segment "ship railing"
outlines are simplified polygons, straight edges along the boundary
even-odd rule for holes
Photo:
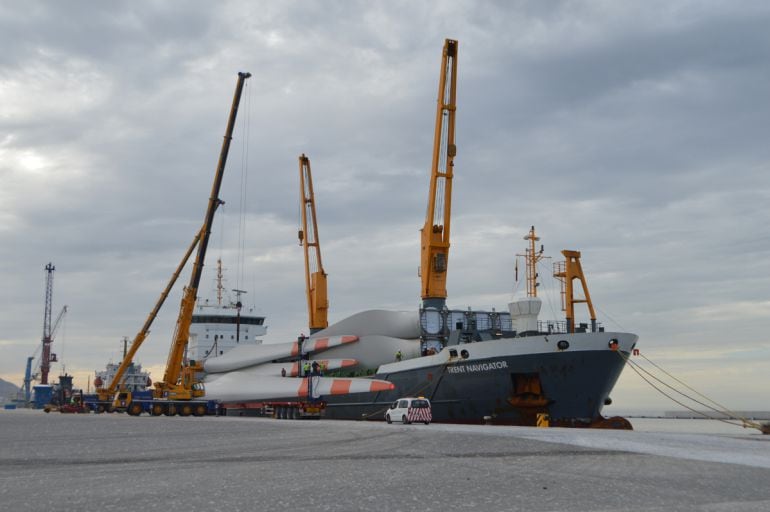
[[[567,321],[546,320],[548,321],[538,321],[538,332],[545,334],[564,334],[568,332]],[[591,332],[590,324],[586,323],[578,323],[575,328],[575,332],[580,333]],[[603,332],[604,328],[601,323],[597,323],[597,332]]]

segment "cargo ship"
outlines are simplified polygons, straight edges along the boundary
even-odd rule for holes
[[[357,420],[382,420],[390,403],[403,396],[423,396],[431,400],[434,422],[533,426],[544,422],[553,426],[631,428],[624,418],[603,418],[601,409],[611,402],[611,392],[624,367],[626,358],[633,352],[639,337],[632,333],[606,331],[596,320],[577,251],[563,251],[566,260],[555,265],[554,275],[562,284],[566,320],[540,321],[541,301],[537,294],[537,272],[528,271],[528,296],[511,302],[505,312],[424,307],[414,312],[371,310],[357,313],[312,335],[305,343],[321,340],[345,340],[313,348],[304,359],[355,362],[343,367],[332,368],[319,379],[388,381],[394,388],[324,396],[327,418]],[[286,344],[267,344],[253,347],[242,347],[207,367],[212,373],[205,379],[207,394],[242,415],[260,409],[253,404],[266,399],[292,399],[294,395],[282,395],[281,389],[297,388],[296,379],[277,377],[276,369],[271,375],[267,368],[286,368],[303,357]],[[587,323],[574,323],[574,304],[586,302],[591,316]],[[528,267],[537,265],[537,255],[532,247],[526,251]],[[576,297],[572,282],[579,279],[584,297]],[[526,239],[537,240],[533,227]]]
[[[610,394],[638,340],[638,335],[622,332],[607,332],[597,321],[578,251],[561,251],[565,259],[554,264],[553,276],[561,285],[562,309],[566,312],[565,320],[539,321],[542,302],[538,296],[539,278],[538,265],[543,256],[543,247],[537,250],[534,242],[539,241],[533,225],[525,238],[529,245],[523,256],[526,266],[526,297],[509,303],[507,312],[440,309],[424,305],[419,314],[419,324],[412,329],[420,335],[419,357],[405,357],[400,348],[395,348],[401,359],[380,365],[372,377],[392,382],[396,389],[375,395],[335,397],[328,409],[327,416],[350,419],[381,418],[390,403],[402,396],[425,396],[431,400],[434,421],[439,422],[521,425],[549,424],[558,426],[632,428],[625,418],[603,418],[601,409],[612,402]],[[575,304],[586,304],[590,322],[575,324]],[[335,327],[318,335],[334,334],[340,327]],[[343,326],[343,330],[356,332],[356,325]],[[577,296],[576,283],[582,290],[582,297]],[[372,321],[353,322],[363,327]]]
[[[126,368],[120,380],[120,386],[125,390],[135,393],[148,391],[152,383],[149,372],[143,371],[141,364],[136,363],[132,361]],[[106,366],[104,370],[96,371],[93,383],[95,389],[100,389],[112,382],[118,372],[121,363],[114,363],[110,362]],[[122,341],[123,347],[123,360],[126,356],[128,343],[128,339],[124,337]]]

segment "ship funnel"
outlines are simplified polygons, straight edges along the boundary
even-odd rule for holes
[[[543,302],[538,297],[528,297],[523,299],[509,303],[508,307],[511,315],[512,323],[512,327],[517,333],[534,332],[538,332],[538,316]]]

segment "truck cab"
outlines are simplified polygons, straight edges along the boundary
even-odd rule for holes
[[[385,414],[385,419],[389,424],[395,421],[399,421],[406,425],[415,422],[421,422],[427,425],[432,421],[432,413],[430,401],[426,398],[422,397],[404,397],[393,402]]]

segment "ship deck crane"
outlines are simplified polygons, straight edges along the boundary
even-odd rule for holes
[[[442,309],[446,301],[446,280],[450,240],[451,198],[454,159],[456,155],[455,132],[457,55],[458,41],[447,39],[444,44],[439,82],[428,206],[424,225],[421,231],[421,290],[424,307]]]
[[[561,298],[562,296],[562,310],[566,312],[567,333],[575,333],[575,318],[574,305],[577,303],[585,303],[589,311],[591,323],[591,332],[596,332],[597,328],[596,314],[591,299],[586,281],[580,261],[581,254],[579,251],[567,250],[563,250],[562,253],[566,261],[554,263],[554,277],[558,279],[562,285]],[[574,280],[580,280],[584,295],[584,298],[575,298],[574,293]]]
[[[195,374],[203,369],[199,363],[193,361],[185,362],[184,357],[189,338],[189,333],[198,287],[200,282],[215,211],[222,202],[219,198],[219,193],[241,96],[245,82],[252,74],[239,71],[233,100],[216,170],[207,209],[197,245],[197,251],[188,285],[184,290],[174,336],[170,349],[162,381],[155,383],[154,397],[175,400],[189,400],[203,395],[203,391],[195,388]]]
[[[454,159],[456,155],[455,132],[457,56],[458,42],[447,38],[443,48],[438,90],[431,172],[428,203],[424,225],[421,229],[421,253],[420,268],[422,305],[420,313],[422,352],[432,348],[439,349],[445,342],[448,334],[446,316],[446,281],[450,241],[451,199]]]
[[[319,331],[328,327],[328,318],[327,275],[323,269],[317,223],[314,194],[310,162],[308,157],[303,154],[299,157],[300,191],[301,227],[298,233],[299,242],[304,248],[306,290],[309,320],[309,328],[311,334]]]

